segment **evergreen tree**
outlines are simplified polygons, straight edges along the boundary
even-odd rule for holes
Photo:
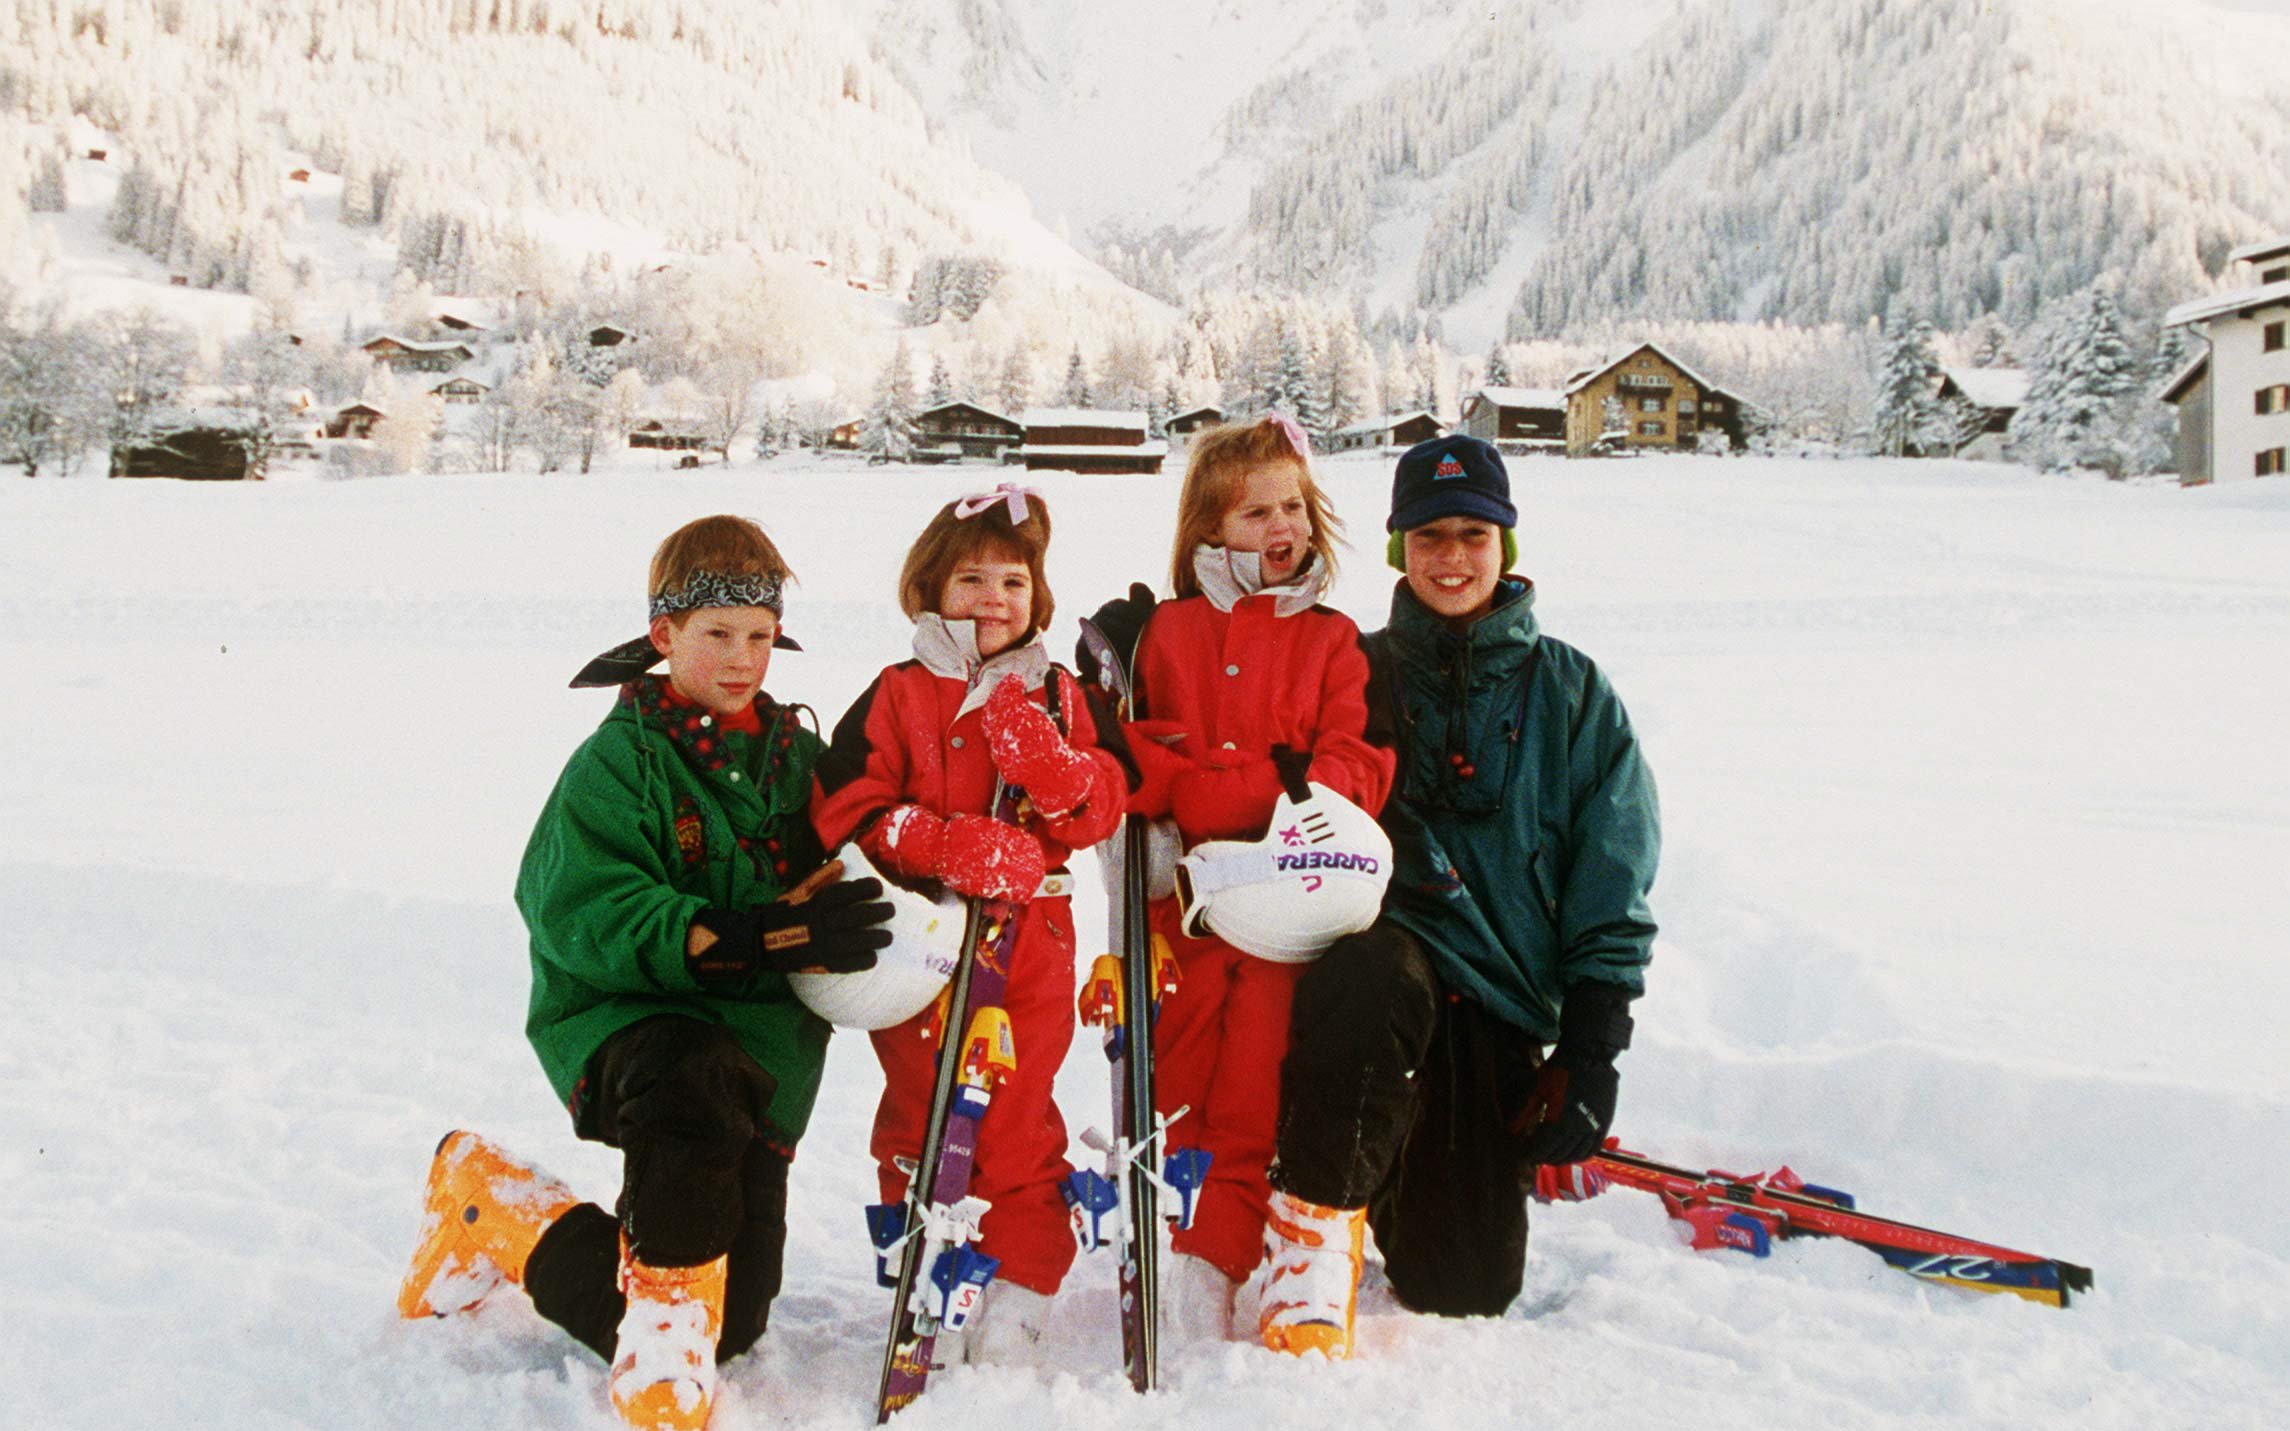
[[[924,405],[925,409],[941,406],[954,400],[953,384],[943,354],[934,353],[928,379]]]
[[[1088,374],[1077,342],[1070,352],[1061,394],[1061,402],[1069,408],[1090,408],[1094,402]]]
[[[2128,421],[2133,417],[2139,386],[2139,367],[2125,338],[2116,304],[2107,293],[2095,286],[2056,305],[2031,372],[2027,398],[2010,427],[2010,447],[2015,458],[2050,471],[2089,468],[2122,477],[2133,465],[2126,443]]]
[[[1513,377],[1508,361],[1505,344],[1498,338],[1491,346],[1486,362],[1484,382],[1487,386],[1506,387],[1513,385]]]
[[[894,461],[909,461],[913,447],[915,410],[912,354],[905,338],[901,336],[888,363],[879,376],[862,431],[862,445],[870,454]]]
[[[1978,368],[2017,366],[2018,361],[2013,351],[2010,331],[1996,313],[1990,312],[1981,315],[1967,335],[1966,341],[1972,366]]]
[[[1019,340],[1013,342],[998,371],[994,387],[994,395],[1004,416],[1018,418],[1031,403],[1034,377],[1032,359],[1023,342]]]
[[[1945,418],[1936,392],[1943,376],[1934,348],[1934,334],[1929,322],[1902,325],[1887,342],[1878,381],[1877,404],[1872,422],[1873,450],[1894,457],[1926,455],[1933,448],[1945,448]]]

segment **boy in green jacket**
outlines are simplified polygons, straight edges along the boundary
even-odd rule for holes
[[[430,1168],[423,1235],[399,1296],[403,1316],[442,1316],[472,1308],[503,1281],[522,1284],[538,1310],[611,1363],[611,1401],[632,1427],[700,1428],[712,1404],[715,1365],[754,1344],[780,1285],[788,1162],[810,1114],[830,1029],[793,998],[788,972],[869,968],[890,940],[879,882],[836,882],[840,866],[826,864],[805,815],[820,737],[761,689],[774,646],[795,647],[779,628],[788,568],[763,529],[741,518],[717,515],[675,531],[652,558],[648,634],[598,657],[573,685],[620,684],[613,710],[567,763],[527,845],[515,892],[530,933],[532,988],[526,1031],[579,1136],[621,1149],[626,1160],[616,1213],[578,1200],[564,1185],[468,1131],[446,1135]],[[667,675],[647,672],[664,655]]]
[[[1387,627],[1370,638],[1372,729],[1397,745],[1397,785],[1380,818],[1394,844],[1394,869],[1379,922],[1333,946],[1298,983],[1283,1090],[1259,1330],[1272,1348],[1349,1356],[1364,1228],[1373,1227],[1394,1295],[1411,1309],[1450,1315],[1501,1315],[1523,1282],[1527,1188],[1537,1168],[1582,1160],[1598,1150],[1616,1111],[1616,1055],[1626,1047],[1655,929],[1647,903],[1659,852],[1659,821],[1654,786],[1623,708],[1603,674],[1582,652],[1538,632],[1532,583],[1506,574],[1516,558],[1516,512],[1500,453],[1483,440],[1456,434],[1414,446],[1397,463],[1390,520],[1392,564],[1402,569]]]

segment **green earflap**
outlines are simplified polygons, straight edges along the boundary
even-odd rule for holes
[[[1388,538],[1386,554],[1387,564],[1395,570],[1405,573],[1404,542],[1404,532],[1392,532]],[[1516,566],[1518,558],[1518,546],[1514,527],[1502,530],[1502,543],[1503,571],[1507,573]]]

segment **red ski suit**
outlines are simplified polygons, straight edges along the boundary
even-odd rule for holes
[[[1000,1260],[999,1278],[1047,1294],[1056,1292],[1076,1250],[1059,1184],[1069,1171],[1066,1130],[1052,1100],[1052,1083],[1072,1039],[1075,1023],[1075,935],[1068,896],[1033,898],[1019,925],[1006,991],[1017,1065],[993,1095],[979,1133],[971,1192],[993,1204],[982,1224],[981,1249]],[[996,777],[979,708],[957,715],[968,692],[963,679],[936,675],[918,660],[887,668],[842,719],[817,767],[812,820],[829,851],[853,836],[883,871],[919,881],[937,873],[904,864],[883,816],[900,806],[917,805],[939,816],[990,813]],[[885,1202],[902,1200],[909,1180],[893,1159],[920,1157],[937,1057],[933,1010],[870,1036],[886,1077],[870,1144]],[[1113,754],[1098,748],[1096,724],[1071,675],[1053,668],[1070,745],[1088,757],[1097,775],[1087,799],[1062,819],[1028,818],[1049,870],[1060,871],[1071,850],[1096,844],[1117,827],[1125,808],[1126,772]]]
[[[1158,605],[1141,637],[1136,662],[1144,717],[1128,726],[1128,744],[1143,778],[1128,807],[1148,817],[1173,816],[1187,848],[1205,839],[1263,837],[1281,784],[1270,753],[1275,744],[1311,754],[1308,776],[1375,814],[1389,793],[1395,757],[1366,740],[1368,667],[1352,620],[1320,605],[1280,617],[1273,594],[1243,596],[1227,612],[1202,595]],[[1192,1228],[1175,1235],[1176,1249],[1204,1258],[1238,1281],[1259,1263],[1279,1102],[1279,1070],[1288,1046],[1290,1003],[1301,965],[1270,962],[1242,952],[1212,936],[1194,939],[1180,933],[1177,901],[1172,897],[1154,901],[1149,921],[1177,955],[1182,979],[1160,1008],[1155,1037],[1156,1104],[1162,1113],[1191,1109],[1170,1135],[1174,1145],[1202,1147],[1214,1156]]]

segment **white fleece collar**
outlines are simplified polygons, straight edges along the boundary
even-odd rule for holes
[[[1204,594],[1219,610],[1229,612],[1241,600],[1254,595],[1267,595],[1275,598],[1275,616],[1291,616],[1320,603],[1328,585],[1327,567],[1307,556],[1307,564],[1290,585],[1266,588],[1263,580],[1260,553],[1238,551],[1205,543],[1195,546],[1192,568]]]
[[[1006,676],[1019,675],[1028,691],[1041,690],[1048,677],[1051,661],[1042,634],[1036,631],[1030,638],[987,659],[979,655],[974,620],[949,621],[935,613],[925,613],[917,618],[912,653],[934,676],[965,681],[966,693],[956,718],[982,706],[996,685]]]

